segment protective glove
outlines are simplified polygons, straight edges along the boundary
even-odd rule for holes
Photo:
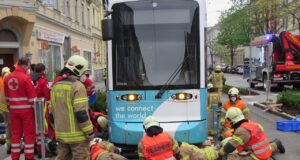
[[[115,146],[114,153],[119,154],[121,154],[122,150],[122,148],[116,147]]]

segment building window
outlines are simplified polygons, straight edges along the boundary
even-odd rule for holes
[[[91,67],[92,62],[92,58],[91,53],[92,52],[86,51],[83,52],[83,56],[88,62],[88,69],[91,69],[92,65]]]
[[[43,62],[45,63],[47,71],[48,71],[46,77],[47,77],[49,81],[53,81],[56,76],[56,73],[60,71],[61,69],[61,51],[61,47],[57,45],[55,45],[49,44],[49,48],[48,50],[44,50],[41,52],[47,52],[43,55],[45,55]]]
[[[70,1],[68,0],[66,0],[66,5],[65,3],[66,7],[66,14],[65,12],[66,16],[70,17]]]
[[[93,7],[93,26],[95,26],[95,9]]]
[[[89,28],[91,27],[90,20],[90,7],[87,7],[87,24]]]
[[[78,0],[75,0],[75,20],[78,21]]]
[[[85,25],[84,12],[85,7],[84,4],[84,0],[82,2],[82,7],[81,11],[82,15],[81,14],[82,20],[82,25]]]
[[[58,5],[59,7],[58,3],[58,0],[53,0],[53,7],[58,10]]]

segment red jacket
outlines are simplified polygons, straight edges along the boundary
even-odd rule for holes
[[[91,146],[90,153],[90,160],[97,160],[97,158],[101,153],[106,152],[108,152],[103,148],[98,145],[99,144],[95,144]]]
[[[85,80],[85,81],[82,82],[84,85],[87,91],[87,95],[90,96],[95,92],[95,87],[94,83],[91,79],[87,77]]]
[[[266,160],[270,158],[272,154],[272,152],[270,148],[269,142],[267,138],[267,137],[258,124],[249,121],[249,122],[242,123],[242,124],[240,127],[247,129],[251,133],[251,137],[249,141],[242,146],[238,147],[238,151],[240,152],[246,148],[247,147],[251,147],[252,150],[256,157],[261,160]]]
[[[107,120],[108,116],[100,112],[95,112],[89,109],[88,111],[90,118],[90,119],[92,123],[94,128],[94,132],[98,132],[101,131],[101,128],[97,121],[97,118],[100,116],[105,117]]]
[[[40,76],[36,82],[34,88],[35,86],[35,90],[38,98],[45,98],[45,102],[46,101],[50,100],[50,90],[48,86],[48,81],[45,77],[44,75],[40,75]]]
[[[25,69],[21,67],[16,67],[15,71],[13,72],[4,79],[4,90],[6,98],[6,100],[9,105],[9,111],[12,112],[17,113],[21,113],[33,111],[34,98],[35,99],[37,94],[33,91],[35,90],[33,84],[31,77],[27,75]]]
[[[169,135],[167,133],[163,132],[164,133],[158,134],[159,135],[153,137],[147,136],[147,135],[142,138],[141,141],[142,144],[144,149],[144,156],[146,160],[156,160],[175,159],[173,156],[174,152],[173,151],[173,142]]]

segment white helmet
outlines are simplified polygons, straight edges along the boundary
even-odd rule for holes
[[[10,69],[7,67],[3,67],[1,71],[2,77],[4,74],[5,73],[10,73]]]
[[[143,125],[144,125],[145,130],[146,130],[151,127],[154,126],[160,126],[158,121],[152,116],[148,116],[144,121]]]
[[[71,70],[69,71],[71,71],[77,76],[81,76],[87,69],[88,64],[87,60],[83,57],[78,55],[74,55],[70,57],[67,62],[65,66],[67,68]]]
[[[231,107],[227,110],[226,115],[227,116],[225,116],[227,120],[228,120],[233,124],[234,124],[244,119],[245,119],[245,118],[242,112],[239,108],[235,107]]]
[[[218,65],[215,67],[215,71],[221,71],[221,67],[222,66]]]
[[[213,84],[212,83],[208,83],[207,88],[208,89],[209,89],[213,88]]]
[[[235,87],[231,88],[228,92],[228,95],[234,96],[238,96],[239,94],[239,90],[236,88]]]

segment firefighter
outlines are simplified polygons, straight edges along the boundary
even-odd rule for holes
[[[219,94],[217,89],[215,88],[214,87],[212,83],[210,83],[207,85],[208,93],[208,98],[207,113],[208,129],[208,133],[209,135],[213,135],[214,134],[213,129],[213,113],[214,115],[213,110],[213,104],[217,104],[217,105],[221,106],[222,102],[221,104],[221,99],[220,94]]]
[[[278,152],[285,153],[285,149],[280,140],[276,140],[270,143],[269,142],[267,137],[263,130],[262,126],[257,123],[247,120],[243,114],[240,109],[233,107],[226,112],[226,118],[232,125],[234,132],[232,138],[228,140],[228,142],[224,144],[220,150],[220,155],[223,156],[228,155],[227,158],[229,160],[233,160],[237,159],[242,160],[255,160],[259,159],[262,160],[266,160],[270,158],[272,154]],[[230,154],[235,150],[237,150],[237,154]]]
[[[216,160],[219,158],[219,154],[217,150],[213,147],[198,148],[198,147],[194,145],[190,145],[190,144],[184,142],[182,143],[179,142],[180,154],[180,159],[183,160]]]
[[[214,74],[213,72],[209,77],[209,81],[213,84],[214,87],[218,88],[218,91],[220,95],[222,95],[223,87],[225,83],[226,79],[223,72],[221,70],[221,66],[219,65],[218,64],[215,68]]]
[[[143,126],[146,133],[146,135],[141,139],[139,144],[138,145],[138,152],[139,158],[140,160],[161,159],[172,159],[179,158],[179,149],[177,141],[171,137],[168,133],[164,132],[163,133],[163,128],[160,127],[159,122],[152,116],[148,116],[144,121]]]
[[[89,110],[89,115],[94,128],[95,137],[100,137],[105,140],[109,139],[108,138],[108,118],[107,120],[108,116],[100,112],[95,112],[91,110]]]
[[[79,160],[88,159],[89,155],[89,143],[94,137],[93,131],[93,127],[88,114],[88,99],[85,87],[78,79],[83,75],[87,68],[88,62],[82,56],[74,55],[69,58],[63,70],[66,76],[62,76],[62,78],[58,79],[56,83],[51,90],[51,108],[50,117],[54,125],[56,138],[58,142],[57,151],[57,155],[56,160],[61,160],[70,159]]]
[[[4,81],[2,81],[0,85],[2,86],[0,90],[0,112],[3,112],[4,119],[6,127],[6,129],[5,134],[6,132],[6,137],[5,142],[7,146],[7,154],[10,154],[11,152],[11,134],[10,119],[10,115],[8,111],[8,107],[5,99],[4,88],[3,90],[4,85]],[[3,67],[1,71],[1,76],[3,80],[11,73],[9,68],[7,67]]]
[[[225,119],[225,115],[228,109],[232,107],[234,107],[239,108],[247,119],[249,119],[249,108],[247,107],[245,102],[241,99],[239,95],[239,91],[238,89],[233,87],[228,92],[229,99],[224,103],[222,110],[223,115],[221,119],[221,125],[223,134],[224,133],[231,128],[230,122],[226,121]]]
[[[126,158],[120,155],[119,156],[121,149],[116,147],[111,143],[107,141],[101,141],[103,140],[99,138],[95,138],[94,140],[90,142],[90,160],[127,160]]]
[[[11,121],[12,140],[11,149],[11,156],[12,160],[20,158],[20,141],[23,134],[24,136],[24,147],[25,159],[29,160],[34,158],[34,152],[35,130],[35,121],[34,110],[32,106],[34,104],[34,100],[36,96],[34,89],[33,83],[30,76],[26,73],[30,68],[29,64],[29,60],[26,58],[21,58],[19,60],[14,72],[13,72],[4,79],[4,90],[7,102],[9,106],[10,117]]]

